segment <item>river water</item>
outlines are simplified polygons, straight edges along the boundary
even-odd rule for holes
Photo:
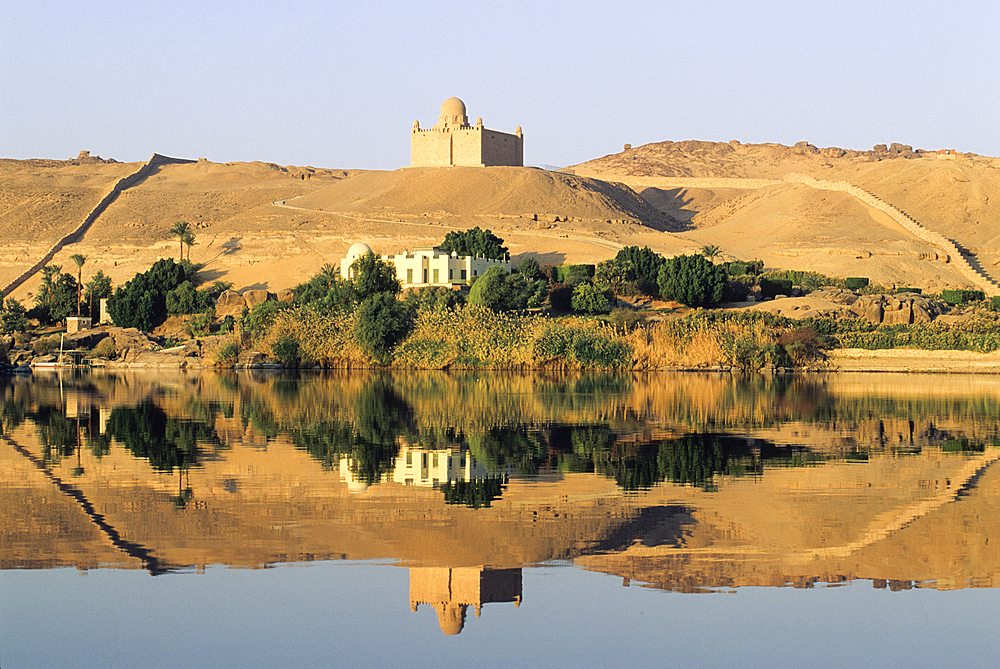
[[[51,373],[3,382],[0,450],[0,663],[1,667],[117,667],[434,666],[465,661],[488,667],[827,667],[994,666],[1000,634],[1000,380],[994,377],[849,374],[775,377],[714,375],[351,374],[335,376]]]

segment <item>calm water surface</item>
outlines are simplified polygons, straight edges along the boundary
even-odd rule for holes
[[[716,375],[567,376],[422,373],[323,377],[186,375],[42,375],[3,384],[0,463],[0,667],[181,667],[432,666],[469,660],[486,667],[826,667],[995,666],[1000,636],[1000,379],[968,376],[856,375],[735,379]]]

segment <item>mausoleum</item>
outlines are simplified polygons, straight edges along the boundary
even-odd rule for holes
[[[442,104],[438,121],[432,128],[421,129],[418,121],[414,121],[411,136],[411,167],[464,166],[484,167],[489,166],[523,166],[523,138],[520,125],[516,128],[514,135],[484,128],[482,118],[477,118],[475,126],[469,124],[464,101],[452,96]]]

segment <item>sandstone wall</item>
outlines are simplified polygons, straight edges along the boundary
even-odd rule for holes
[[[838,191],[847,193],[869,206],[886,214],[913,235],[945,251],[945,262],[952,262],[958,271],[976,288],[985,292],[987,296],[1000,295],[1000,285],[980,272],[969,263],[952,240],[924,227],[905,213],[871,193],[845,181],[836,182],[824,181],[800,174],[791,174],[786,177],[787,181],[804,184],[817,189]]]
[[[486,166],[523,166],[523,137],[513,134],[484,129],[482,133],[481,162]]]
[[[411,134],[411,159],[410,166],[415,167],[425,167],[448,166],[452,164],[451,141],[451,134],[442,132],[432,129],[414,129]]]
[[[52,260],[56,254],[65,246],[79,241],[93,223],[118,196],[120,192],[137,184],[151,174],[158,165],[174,163],[187,163],[196,161],[181,159],[171,158],[154,153],[150,160],[143,164],[138,170],[122,178],[111,187],[108,192],[75,229],[58,240],[39,261],[4,287],[0,297],[5,297]]]
[[[490,130],[478,126],[444,131],[432,128],[428,129],[414,128],[411,133],[411,167],[458,166],[523,166],[523,138],[519,135]]]

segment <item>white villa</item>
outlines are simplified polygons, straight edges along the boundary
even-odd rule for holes
[[[432,286],[444,286],[453,287],[467,284],[474,278],[483,274],[492,267],[497,266],[503,267],[508,273],[513,269],[509,260],[497,260],[471,256],[460,256],[453,252],[449,254],[437,248],[422,248],[396,255],[380,255],[382,260],[392,263],[396,269],[396,274],[404,289]],[[357,258],[372,251],[369,245],[359,242],[351,246],[345,258],[341,260],[340,274],[344,278],[351,278],[351,266]]]

